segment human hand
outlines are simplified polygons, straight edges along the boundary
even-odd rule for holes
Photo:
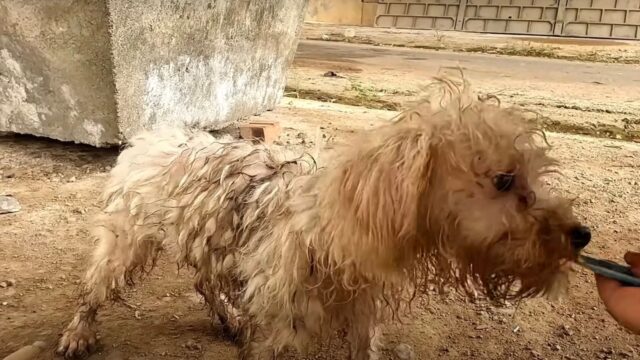
[[[607,310],[617,322],[636,334],[640,334],[640,287],[629,287],[623,286],[620,282],[600,275],[596,275],[596,281],[599,295],[604,303]],[[629,264],[634,275],[640,277],[640,253],[628,252],[624,257],[625,261]]]

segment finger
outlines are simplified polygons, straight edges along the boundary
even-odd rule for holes
[[[632,271],[636,276],[640,276],[640,253],[632,252],[627,252],[624,257],[625,261],[631,266],[632,270]]]
[[[607,299],[613,294],[622,286],[618,281],[601,275],[595,274],[596,283],[597,285],[598,291],[602,299]]]
[[[598,291],[607,311],[619,322],[628,329],[636,333],[640,333],[640,312],[636,311],[637,307],[640,302],[640,289],[631,287],[624,287],[617,281],[596,274],[596,280]]]
[[[628,329],[637,334],[640,333],[640,314],[637,310],[638,305],[640,302],[640,289],[633,287],[622,287],[615,291],[608,304],[607,309],[612,316],[621,324]]]
[[[598,292],[600,297],[604,303],[607,308],[614,306],[615,298],[616,294],[622,286],[621,282],[596,274],[595,275],[596,283]]]
[[[634,252],[628,251],[630,252],[626,252],[624,256],[625,261],[630,265],[640,265],[640,253],[636,252]]]

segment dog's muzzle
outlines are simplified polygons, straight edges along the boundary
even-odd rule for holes
[[[569,231],[569,235],[572,247],[577,250],[581,250],[588,245],[591,239],[591,232],[589,228],[584,226],[576,226]]]

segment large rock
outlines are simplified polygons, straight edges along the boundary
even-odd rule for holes
[[[306,0],[272,0],[266,1],[244,0],[82,0],[0,0],[0,130],[37,135],[100,146],[117,145],[142,129],[162,123],[185,124],[205,129],[220,128],[244,117],[260,113],[273,108],[281,98],[285,82],[285,72],[295,53],[298,31],[304,17]]]

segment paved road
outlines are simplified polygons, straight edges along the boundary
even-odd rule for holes
[[[640,94],[640,66],[636,65],[588,63],[528,57],[501,56],[486,54],[462,53],[405,48],[387,47],[319,41],[300,41],[296,58],[348,63],[363,67],[375,67],[386,71],[409,72],[417,76],[425,75],[430,76],[437,72],[440,67],[460,66],[474,78],[507,78],[513,80],[537,81],[552,83],[576,83],[593,84],[603,86],[628,87],[636,90],[636,94]]]
[[[640,65],[592,63],[527,57],[439,51],[405,48],[387,47],[319,41],[301,41],[297,54],[294,72],[296,76],[294,83],[300,83],[309,88],[340,94],[348,89],[351,81],[356,81],[364,85],[386,89],[389,99],[402,102],[402,94],[406,90],[417,91],[444,67],[461,67],[474,88],[480,92],[496,94],[506,103],[520,105],[558,120],[573,123],[607,124],[626,128],[629,122],[636,124],[640,118]],[[328,80],[321,75],[328,70],[334,70],[348,77],[348,81]]]

